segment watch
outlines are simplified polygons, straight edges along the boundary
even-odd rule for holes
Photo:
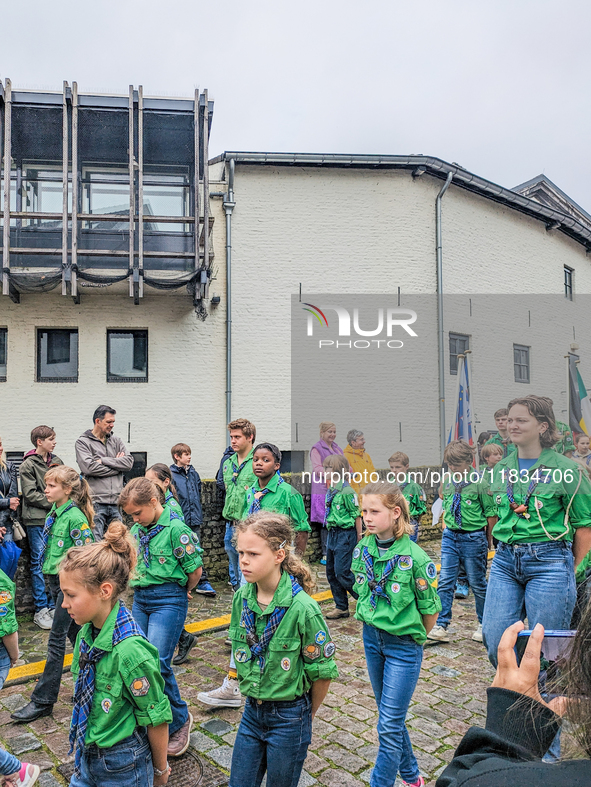
[[[166,764],[165,769],[161,770],[157,769],[154,765],[153,767],[154,773],[157,776],[162,776],[166,774],[169,770],[169,765],[167,761]]]

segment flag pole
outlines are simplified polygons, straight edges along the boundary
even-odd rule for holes
[[[452,430],[457,423],[458,413],[458,407],[461,384],[462,374],[462,365],[465,360],[465,354],[458,354],[457,357],[458,364],[457,369],[457,380],[455,402],[455,407],[454,418],[453,423],[448,434],[447,443],[451,441],[452,437],[451,434]]]
[[[473,444],[476,449],[473,462],[475,468],[478,469],[479,458],[477,445],[477,439],[474,426],[474,409],[472,391],[473,386],[472,383],[471,369],[469,361],[469,355],[472,351],[468,348],[465,352],[466,356],[465,360],[467,371],[467,375],[466,375],[469,386],[469,391],[468,389],[470,406],[469,414],[470,412],[469,424],[471,431],[473,440]]]
[[[571,421],[570,416],[571,405],[570,407],[571,400],[570,371],[570,357],[571,353],[570,352],[565,356],[566,362],[566,395],[567,399],[566,416],[566,421],[568,428],[572,433]]]

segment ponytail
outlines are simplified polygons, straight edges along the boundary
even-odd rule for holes
[[[234,544],[240,533],[250,531],[264,540],[272,551],[276,552],[282,547],[285,551],[285,558],[281,565],[282,570],[295,577],[305,592],[311,594],[315,589],[316,585],[313,577],[307,565],[296,555],[292,546],[292,541],[295,534],[288,517],[269,511],[261,511],[250,515],[246,520],[237,523],[235,527]]]
[[[94,509],[92,505],[92,499],[90,487],[85,479],[74,469],[70,467],[62,465],[54,465],[49,469],[45,475],[45,480],[53,480],[62,486],[62,488],[70,488],[71,491],[69,497],[83,513],[91,529],[94,529]]]
[[[130,576],[137,563],[137,548],[126,527],[122,522],[115,520],[110,523],[102,541],[79,547],[73,547],[68,550],[60,565],[60,572],[79,572],[81,583],[90,590],[96,591],[104,582],[111,582],[115,589],[114,597],[119,597],[127,588]]]

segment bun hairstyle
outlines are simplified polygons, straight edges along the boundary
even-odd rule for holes
[[[85,516],[91,529],[94,527],[94,509],[91,502],[92,494],[89,486],[86,480],[80,477],[79,472],[70,467],[62,465],[53,465],[46,473],[44,477],[45,481],[52,480],[59,484],[64,488],[70,488],[71,492],[69,496]]]
[[[282,547],[285,551],[285,558],[281,565],[282,570],[295,577],[305,592],[309,594],[315,590],[315,582],[309,569],[295,554],[291,543],[295,534],[288,517],[269,511],[258,511],[235,525],[235,534],[233,540],[234,546],[240,534],[249,531],[262,538],[273,552],[277,552]]]
[[[90,590],[97,590],[103,582],[111,582],[115,588],[115,597],[120,596],[127,588],[130,576],[137,563],[137,548],[126,527],[122,522],[116,520],[111,522],[104,536],[104,540],[88,545],[70,548],[60,564],[60,572],[79,572],[82,584]]]
[[[175,486],[172,480],[172,474],[168,465],[161,463],[157,463],[148,468],[146,472],[150,471],[162,482],[168,481],[168,488],[176,500],[178,503],[179,501],[178,494]]]
[[[144,477],[136,477],[127,484],[119,495],[118,502],[119,507],[123,508],[130,503],[134,503],[138,505],[148,505],[151,499],[156,498],[163,506],[165,501],[165,495],[163,489],[157,484]]]
[[[413,527],[410,523],[408,504],[399,487],[392,483],[379,481],[367,485],[361,492],[362,496],[373,495],[379,497],[383,505],[392,511],[396,506],[402,510],[400,516],[394,523],[394,537],[399,538],[405,534],[409,534],[413,532]]]

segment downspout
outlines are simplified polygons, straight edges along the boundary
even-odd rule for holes
[[[438,331],[438,358],[439,380],[439,415],[440,437],[441,458],[447,444],[445,418],[445,362],[444,339],[443,308],[443,271],[442,248],[441,203],[442,199],[453,179],[453,173],[449,172],[446,180],[436,198],[436,248],[437,270],[437,309]]]
[[[232,310],[231,287],[232,240],[231,223],[233,210],[235,206],[234,195],[234,184],[235,162],[234,158],[229,158],[228,190],[224,197],[223,205],[226,218],[226,289],[227,293],[226,301],[226,419],[224,430],[226,440],[229,440],[226,425],[231,422],[232,404]]]

